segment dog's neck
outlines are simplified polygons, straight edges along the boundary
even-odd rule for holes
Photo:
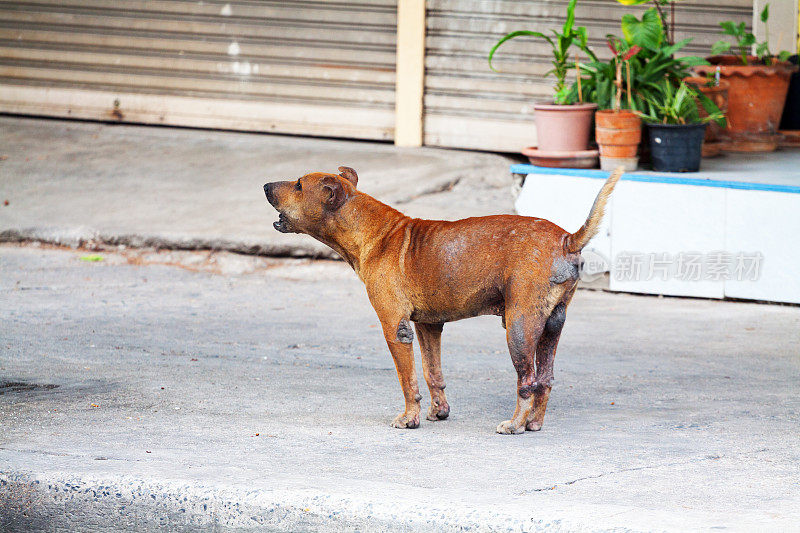
[[[380,247],[382,241],[397,230],[409,217],[364,193],[357,191],[342,207],[324,236],[316,236],[316,238],[333,249],[343,257],[361,278],[361,266],[368,258],[373,250]],[[365,222],[372,221],[381,218],[385,222],[380,225]]]

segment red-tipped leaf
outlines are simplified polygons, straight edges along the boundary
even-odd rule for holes
[[[627,61],[630,59],[639,52],[642,48],[637,45],[633,45],[623,57],[623,61]]]

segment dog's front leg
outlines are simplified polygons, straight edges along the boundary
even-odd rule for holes
[[[428,324],[416,322],[415,327],[418,337],[422,359],[423,373],[431,395],[431,403],[427,419],[433,421],[443,420],[449,417],[450,408],[444,391],[445,384],[441,368],[441,337],[443,328],[443,324]]]
[[[394,313],[379,313],[379,317],[387,343],[395,364],[399,380],[402,388],[405,401],[405,410],[393,420],[392,426],[396,428],[417,428],[420,423],[420,394],[414,364],[413,343],[413,330],[408,317],[399,316]]]

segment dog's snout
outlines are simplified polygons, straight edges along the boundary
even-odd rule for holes
[[[272,189],[274,184],[272,183],[266,183],[263,187],[266,197],[268,201],[271,205],[274,205],[274,197]]]

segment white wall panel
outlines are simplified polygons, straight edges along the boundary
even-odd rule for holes
[[[800,227],[800,194],[745,190],[728,190],[727,197],[726,249],[735,254],[741,252],[748,254],[758,253],[763,256],[757,279],[732,279],[725,282],[725,297],[800,303]]]

